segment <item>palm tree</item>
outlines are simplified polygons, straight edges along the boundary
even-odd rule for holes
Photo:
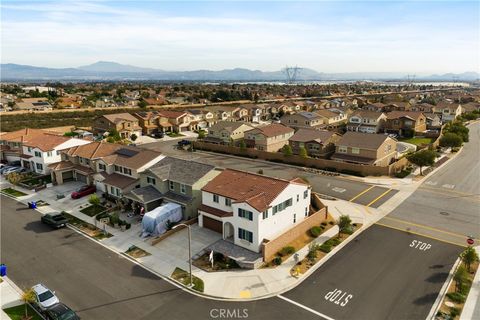
[[[22,318],[25,320],[31,319],[32,318],[28,316],[28,308],[27,304],[32,303],[35,301],[35,295],[34,291],[30,288],[22,293],[21,298],[21,299],[24,303],[25,307],[25,316]]]

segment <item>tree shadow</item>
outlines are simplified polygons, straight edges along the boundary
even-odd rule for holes
[[[140,266],[135,264],[132,268],[131,275],[137,277],[138,277],[155,280],[159,280],[162,278],[160,278],[154,274]]]
[[[424,280],[431,283],[444,283],[448,276],[448,273],[446,272],[441,272],[433,274],[426,279]]]
[[[423,296],[414,300],[413,303],[416,305],[430,305],[434,303],[438,295],[438,293],[431,293]]]

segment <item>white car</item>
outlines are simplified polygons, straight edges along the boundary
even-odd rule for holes
[[[52,291],[42,284],[38,284],[32,287],[33,292],[34,290],[35,298],[35,302],[42,311],[46,310],[50,307],[60,302],[59,301],[59,300],[56,296],[54,291]]]

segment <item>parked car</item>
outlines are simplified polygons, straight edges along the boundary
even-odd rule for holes
[[[152,137],[155,138],[162,138],[164,137],[164,133],[162,132],[155,132],[149,135]]]
[[[82,197],[96,192],[96,187],[94,186],[84,185],[77,190],[73,192],[72,191],[71,198],[74,199],[78,199]]]
[[[27,171],[27,169],[22,167],[17,167],[14,169],[9,171],[8,173],[12,173],[14,172],[19,173],[23,173]]]
[[[6,170],[10,169],[15,168],[15,167],[7,165],[5,166],[0,169],[0,173],[3,174]]]
[[[47,310],[50,307],[60,302],[59,301],[59,300],[56,296],[54,291],[52,291],[42,284],[38,284],[34,286],[33,285],[32,289],[35,295],[35,303],[38,308],[43,311]]]
[[[177,145],[181,146],[190,145],[192,142],[188,140],[184,139],[183,139],[177,143],[179,144]]]
[[[49,225],[53,227],[59,229],[57,228],[65,227],[68,222],[67,218],[64,218],[66,217],[59,213],[57,214],[47,214],[42,216],[41,218],[41,222]]]
[[[57,303],[45,311],[45,315],[48,320],[76,320],[80,319],[73,310],[69,308],[69,307],[62,303]]]
[[[19,167],[15,167],[14,166],[10,167],[3,171],[2,174],[6,176],[7,175],[10,173],[14,172],[15,170],[19,169]]]

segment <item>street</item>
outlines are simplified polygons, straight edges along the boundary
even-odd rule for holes
[[[89,239],[69,229],[53,230],[40,223],[40,214],[9,198],[1,196],[1,262],[7,264],[9,277],[20,287],[24,289],[41,282],[56,291],[61,300],[74,309],[84,319],[217,319],[221,310],[227,310],[237,318],[262,319],[424,319],[430,310],[453,264],[463,249],[464,235],[478,230],[478,215],[473,214],[478,203],[474,196],[459,197],[452,191],[433,199],[429,181],[438,181],[459,175],[460,166],[470,163],[475,168],[478,145],[478,124],[471,133],[471,140],[459,156],[434,174],[415,192],[386,217],[362,233],[294,289],[280,296],[253,302],[222,302],[198,297],[182,290],[133,263],[129,260],[101,246]],[[367,204],[379,197],[377,188],[343,179],[321,176],[317,181],[356,188],[354,197]],[[479,180],[459,178],[453,190],[466,194]],[[281,166],[275,168],[254,161],[254,166],[264,166],[265,174],[293,174]],[[238,159],[226,158],[224,162],[238,162]],[[448,210],[449,215],[439,214],[439,210]]]
[[[20,288],[25,289],[41,282],[56,292],[60,299],[76,311],[82,319],[179,319],[215,319],[223,309],[243,316],[245,308],[249,319],[293,319],[297,317],[304,319],[319,319],[315,314],[287,304],[281,298],[274,298],[247,303],[223,302],[201,298],[185,292],[119,255],[97,244],[91,240],[69,229],[54,230],[40,223],[40,214],[31,210],[26,210],[25,206],[1,195],[1,261],[8,266],[8,275]]]

